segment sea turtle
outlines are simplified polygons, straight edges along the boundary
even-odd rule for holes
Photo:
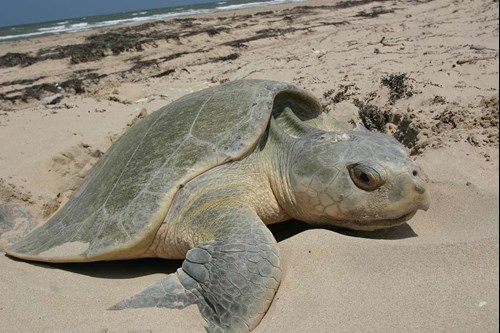
[[[240,80],[192,93],[160,109],[133,126],[104,154],[69,201],[50,220],[5,250],[8,255],[28,260],[52,262],[77,262],[152,257],[174,259],[185,258],[181,268],[139,293],[115,305],[112,309],[151,307],[183,308],[196,303],[210,332],[249,332],[258,324],[270,305],[280,282],[282,266],[276,241],[266,225],[297,218],[313,225],[371,230],[399,225],[411,218],[418,209],[428,209],[428,199],[418,165],[408,157],[405,149],[391,136],[364,130],[342,131],[322,113],[320,103],[309,93],[291,84],[257,80]]]

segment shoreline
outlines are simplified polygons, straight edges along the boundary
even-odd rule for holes
[[[176,7],[171,7],[174,11],[173,13],[168,12],[165,17],[159,18],[153,18],[161,14],[156,14],[150,17],[147,16],[142,19],[134,20],[130,17],[126,23],[126,19],[122,19],[123,22],[113,23],[104,20],[95,26],[89,26],[85,21],[87,17],[79,18],[70,18],[45,22],[33,23],[23,25],[0,27],[0,30],[3,29],[21,28],[31,26],[44,26],[52,25],[52,28],[57,28],[59,22],[67,24],[71,21],[81,21],[83,22],[71,24],[75,30],[63,30],[59,32],[46,32],[40,31],[34,32],[32,36],[16,37],[15,35],[9,36],[0,36],[0,45],[4,42],[13,42],[26,40],[30,40],[47,37],[59,37],[66,34],[92,32],[104,29],[110,29],[147,24],[154,24],[158,22],[165,22],[171,20],[195,17],[218,15],[224,15],[228,13],[235,15],[239,12],[245,12],[249,14],[268,8],[270,10],[289,8],[292,6],[298,6],[302,3],[307,2],[306,0],[288,0],[291,2],[279,3],[273,3],[258,5],[253,3],[228,6],[229,7],[240,7],[238,8],[231,8],[221,7],[222,9],[212,8],[214,9],[199,9],[199,12],[192,12],[188,11],[180,14],[174,14],[175,10]],[[139,14],[148,12],[156,12],[168,9],[168,8],[149,9],[141,12],[133,11],[129,12],[94,16],[87,18],[92,20],[100,17],[104,19],[109,16],[125,15],[135,13]],[[173,15],[168,18],[168,14]],[[50,28],[45,28],[45,30],[50,30]],[[342,1],[336,0],[337,3]]]
[[[225,2],[217,2],[158,8],[131,11],[80,17],[67,18],[43,22],[38,22],[16,25],[0,27],[0,42],[5,41],[11,41],[55,35],[59,35],[62,33],[83,32],[100,28],[110,28],[133,24],[151,23],[157,21],[165,21],[170,19],[207,14],[249,9],[257,7],[263,8],[275,5],[287,4],[291,4],[304,1],[305,0],[267,0],[262,2],[249,2],[237,4],[228,4]],[[11,35],[6,35],[9,31],[20,31],[25,34]]]

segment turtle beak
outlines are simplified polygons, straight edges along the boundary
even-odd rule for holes
[[[426,193],[420,202],[419,207],[419,209],[426,211],[428,210],[430,206],[430,202],[429,197]]]
[[[430,205],[430,201],[428,191],[426,190],[425,183],[422,179],[417,179],[415,182],[415,189],[418,194],[419,197],[418,202],[418,209],[420,209],[426,211],[429,209]]]

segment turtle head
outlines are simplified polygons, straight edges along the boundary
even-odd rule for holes
[[[289,171],[289,196],[292,198],[288,213],[293,217],[315,225],[328,225],[360,230],[372,230],[394,226],[406,222],[420,209],[427,210],[429,206],[428,196],[419,166],[409,158],[404,147],[394,138],[384,134],[365,131],[341,131],[333,132],[313,131],[312,133],[297,139]]]

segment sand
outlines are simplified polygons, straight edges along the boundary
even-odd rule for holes
[[[498,106],[499,80],[498,1],[377,1],[345,2],[311,0],[303,3],[205,15],[180,20],[116,28],[123,39],[115,39],[105,53],[92,59],[88,48],[67,46],[88,44],[85,38],[97,34],[110,38],[111,29],[0,43],[0,203],[20,203],[28,207],[38,220],[45,220],[66,201],[101,154],[137,119],[190,92],[235,79],[256,78],[293,82],[312,92],[347,127],[361,119],[370,128],[392,133],[407,146],[424,170],[431,196],[431,209],[419,213],[404,226],[373,233],[313,229],[295,221],[273,227],[284,260],[285,274],[273,304],[255,332],[498,332],[499,321],[498,238],[499,201]],[[108,307],[177,269],[181,263],[156,260],[47,265],[20,261],[0,255],[0,332],[203,332],[203,322],[195,306],[183,310],[153,309],[106,311]],[[30,54],[31,65],[6,66],[7,52]],[[44,98],[59,92],[63,98],[51,105]],[[64,48],[71,56],[60,56]]]

